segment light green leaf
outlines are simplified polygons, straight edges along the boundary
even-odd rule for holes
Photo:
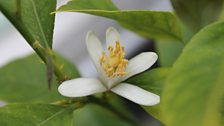
[[[5,0],[0,0],[0,9],[3,13],[17,29],[23,36],[32,47],[35,41],[37,41],[44,47],[52,47],[52,41],[54,24],[54,20],[55,16],[54,15],[50,15],[50,12],[54,11],[56,7],[56,0]]]
[[[176,62],[173,67],[172,72],[168,78],[162,97],[162,111],[168,126],[220,126],[221,111],[221,107],[224,94],[224,84],[223,86],[224,78],[224,48],[224,23],[220,22],[209,26],[200,31],[190,42],[184,49],[183,52]]]
[[[73,110],[71,107],[59,106],[47,104],[11,104],[4,107],[0,108],[0,125],[3,126],[71,126],[73,117],[72,118]]]
[[[184,23],[186,24],[195,32],[199,31],[200,29],[209,24],[217,20],[220,16],[223,6],[223,0],[171,0],[175,10],[177,14]]]
[[[221,110],[221,126],[223,126],[224,124],[224,107],[222,107]],[[224,99],[221,101],[223,101],[222,105],[224,105]]]
[[[127,80],[127,82],[138,86],[146,90],[154,93],[158,95],[160,95],[162,94],[165,81],[166,78],[169,74],[169,68],[159,68],[151,70],[148,71],[131,78]],[[143,107],[145,110],[153,116],[161,121],[163,121],[160,110],[161,102],[159,105],[146,107],[144,105]]]
[[[54,102],[54,101],[62,98],[57,91],[57,87],[59,83],[55,78],[54,76],[53,81],[52,88],[49,92],[47,82],[47,77],[45,69],[45,66],[41,61],[36,55],[33,55],[26,58],[20,59],[17,60],[1,68],[0,69],[0,100],[3,100],[9,102],[34,102],[43,103]],[[60,58],[62,59],[57,59],[64,63],[65,69],[67,74],[68,72],[68,76],[75,77],[79,76],[79,75],[75,67],[70,63],[64,59]]]
[[[135,32],[147,38],[163,39],[167,39],[178,40],[182,41],[182,36],[181,31],[178,20],[176,18],[172,13],[168,12],[151,11],[147,10],[125,10],[127,11],[120,10],[116,10],[116,8],[110,0],[103,0],[105,1],[99,0],[71,0],[65,5],[64,5],[57,10],[57,12],[78,12],[91,14],[108,18],[112,19],[117,21],[126,28]]]
[[[79,109],[74,112],[74,126],[89,126],[87,125],[96,126],[132,126],[132,125],[122,120],[115,115],[110,111],[97,105],[93,104],[89,104],[83,108]]]

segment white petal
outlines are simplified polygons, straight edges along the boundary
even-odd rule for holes
[[[110,46],[114,46],[116,42],[116,41],[120,41],[120,35],[118,31],[114,28],[113,27],[109,27],[106,32],[106,40],[107,46],[112,45]]]
[[[109,27],[106,32],[106,43],[108,48],[109,45],[114,46],[116,45],[116,41],[122,42],[120,40],[120,35],[118,31],[113,27]],[[115,84],[119,82],[120,82],[121,78],[120,80],[120,77],[111,78],[107,77],[107,82],[104,83],[107,84],[107,87],[110,88]]]
[[[61,95],[69,97],[76,97],[87,96],[93,94],[102,92],[106,91],[106,89],[103,85],[98,79],[92,78],[78,78],[76,79],[65,81],[58,87],[58,90]]]
[[[158,58],[157,54],[153,52],[146,52],[142,53],[138,55],[130,60],[129,61],[129,62],[126,69],[127,75],[126,75],[122,77],[122,81],[123,81],[134,75],[135,75],[144,71],[151,67],[156,61]]]
[[[101,43],[97,36],[95,35],[93,31],[89,31],[87,34],[86,39],[87,51],[88,49],[89,54],[91,57],[94,63],[94,64],[99,66],[100,64],[99,65],[99,60],[101,56],[103,51],[104,51]]]
[[[120,83],[122,84],[119,84],[110,90],[113,92],[127,99],[129,99],[129,100],[141,105],[150,106],[158,104],[160,101],[160,96],[157,95],[147,91],[143,89],[133,85],[125,83]]]
[[[103,47],[100,41],[93,31],[89,31],[87,34],[86,39],[86,43],[88,52],[93,62],[94,63],[97,70],[100,76],[100,77],[105,84],[108,80],[108,79],[100,65],[100,61],[99,61],[103,51],[104,51],[103,48]]]

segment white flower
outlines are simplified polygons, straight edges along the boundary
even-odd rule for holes
[[[120,45],[120,35],[115,28],[109,27],[106,32],[106,40],[108,51],[106,52],[104,51],[101,43],[95,34],[91,31],[87,33],[86,39],[86,43],[88,51],[92,59],[99,74],[99,78],[78,78],[70,80],[64,82],[59,86],[58,90],[63,96],[72,97],[77,97],[86,96],[101,92],[110,91],[115,93],[138,104],[143,105],[154,105],[160,103],[160,97],[157,95],[147,91],[139,87],[126,83],[122,82],[132,76],[144,71],[151,67],[154,64],[158,57],[155,52],[145,52],[140,54],[128,61],[125,57],[124,47]]]

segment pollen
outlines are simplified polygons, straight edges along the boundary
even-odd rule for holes
[[[114,47],[110,45],[108,47],[108,54],[107,56],[105,51],[102,52],[102,55],[100,59],[100,64],[107,76],[111,78],[113,77],[126,75],[128,73],[126,72],[125,71],[126,67],[128,63],[128,60],[126,59],[125,58],[124,46],[121,46],[119,41],[116,41],[116,43],[115,47]]]

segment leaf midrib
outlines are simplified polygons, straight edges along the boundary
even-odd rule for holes
[[[34,0],[31,0],[32,6],[34,11],[34,15],[35,15],[37,21],[38,27],[40,31],[45,44],[45,47],[49,48],[49,47],[46,37],[44,33],[44,31],[42,27],[42,25],[40,21],[39,16],[37,12],[36,6]]]
[[[65,109],[60,110],[47,118],[47,119],[44,120],[38,124],[36,125],[39,126],[40,126],[46,123],[50,120],[57,116],[58,115],[66,111],[68,108],[63,108]]]

